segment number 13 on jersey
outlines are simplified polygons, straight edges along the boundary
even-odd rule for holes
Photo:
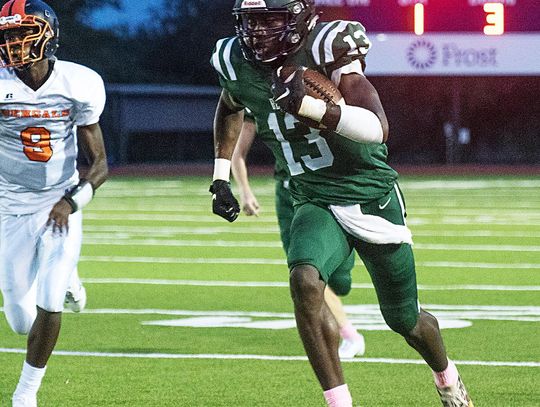
[[[319,151],[320,157],[313,157],[310,155],[303,155],[300,157],[302,162],[296,161],[290,143],[285,138],[279,126],[277,113],[271,113],[268,118],[268,123],[269,127],[275,135],[280,144],[291,176],[299,175],[305,172],[302,163],[310,170],[314,171],[323,168],[332,166],[334,161],[334,156],[325,139],[320,135],[318,130],[312,128],[310,133],[304,136],[308,145],[315,144]],[[285,129],[290,130],[295,128],[294,123],[298,121],[291,114],[285,114],[284,119]]]

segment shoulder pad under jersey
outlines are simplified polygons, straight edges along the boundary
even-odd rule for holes
[[[337,20],[330,22],[317,24],[310,34],[308,41],[306,45],[316,65],[331,78],[333,71],[339,70],[352,64],[359,65],[362,73],[365,67],[365,59],[371,44],[365,32],[365,28],[359,22],[351,21]]]

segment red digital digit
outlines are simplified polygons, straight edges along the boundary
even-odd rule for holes
[[[46,128],[40,127],[29,127],[22,131],[20,136],[24,147],[24,152],[30,161],[46,162],[53,156],[53,151],[51,147],[51,134]]]

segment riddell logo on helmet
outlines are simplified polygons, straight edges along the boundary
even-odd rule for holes
[[[22,21],[22,18],[20,14],[15,14],[17,15],[2,17],[0,17],[0,25],[18,24],[19,23]]]
[[[241,5],[241,8],[257,8],[266,7],[266,4],[264,0],[244,0]]]

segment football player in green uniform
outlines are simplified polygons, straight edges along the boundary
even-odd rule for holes
[[[377,92],[363,74],[364,62],[370,43],[361,24],[357,22],[341,21],[318,23],[313,0],[236,0],[233,11],[236,21],[237,36],[217,41],[211,61],[218,73],[223,90],[216,110],[214,131],[215,161],[212,187],[214,213],[232,222],[237,218],[240,208],[230,189],[229,182],[231,159],[242,125],[244,108],[249,108],[255,118],[258,134],[272,150],[278,166],[288,169],[294,208],[287,259],[290,272],[290,286],[298,330],[309,360],[322,387],[328,406],[352,407],[352,399],[344,379],[338,355],[339,334],[336,323],[324,300],[324,287],[332,281],[335,286],[350,284],[350,275],[338,275],[339,266],[356,250],[366,267],[374,284],[383,317],[390,328],[401,335],[422,356],[433,371],[436,386],[444,406],[469,407],[473,405],[453,363],[448,359],[436,318],[419,307],[411,234],[405,223],[405,211],[403,198],[396,182],[398,174],[386,163],[387,151],[388,123]],[[305,94],[303,77],[306,67],[320,72],[337,85],[343,97],[339,104],[327,103]],[[280,69],[285,66],[296,68],[285,75]]]
[[[245,112],[243,126],[232,158],[231,167],[234,178],[240,190],[240,202],[242,210],[247,216],[259,216],[260,206],[250,186],[246,161],[248,153],[256,136],[256,126],[250,112]],[[334,281],[330,280],[324,291],[325,301],[336,320],[342,340],[337,353],[341,359],[352,358],[356,356],[362,356],[365,352],[365,341],[363,335],[359,333],[349,320],[340,299],[335,293],[336,292],[343,296],[348,294],[352,285],[348,283],[337,287],[332,287]],[[287,254],[290,241],[290,228],[294,213],[293,202],[289,189],[290,178],[287,169],[275,166],[274,174],[275,184],[275,205],[283,248]],[[336,275],[344,275],[349,276],[354,264],[354,251],[340,267],[345,269],[335,271]]]

